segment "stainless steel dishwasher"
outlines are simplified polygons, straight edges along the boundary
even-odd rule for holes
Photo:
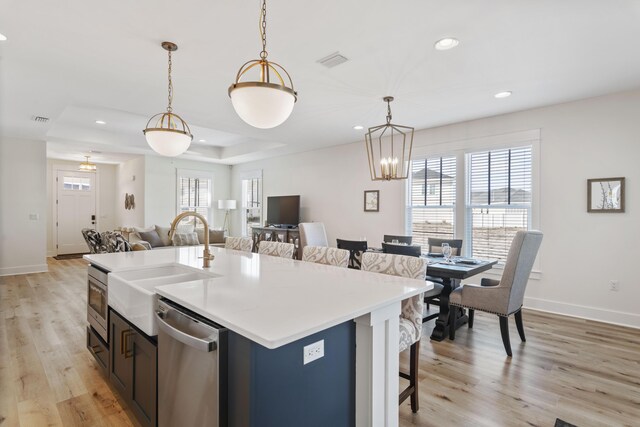
[[[227,338],[228,330],[189,311],[182,307],[167,300],[161,299],[158,304],[156,314],[158,325],[158,421],[159,427],[223,426],[227,425]]]

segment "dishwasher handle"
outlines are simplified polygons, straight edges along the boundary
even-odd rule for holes
[[[156,310],[155,313],[158,323],[159,328],[173,338],[188,346],[204,352],[211,352],[217,350],[217,338],[218,334],[216,329],[211,328],[174,309],[171,308],[167,310]],[[205,338],[196,337],[185,332],[172,325],[168,322],[169,317],[174,315],[186,317],[190,322],[197,323],[199,327],[208,329],[211,333],[211,335]]]

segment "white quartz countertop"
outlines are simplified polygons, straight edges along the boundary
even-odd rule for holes
[[[202,271],[208,271],[219,276],[202,280],[159,286],[155,288],[156,293],[268,348],[276,348],[396,302],[429,290],[433,285],[423,280],[411,279],[249,253],[216,248],[210,248],[215,257],[208,269],[202,269],[202,246],[105,254],[84,255],[86,260],[111,272],[180,264]]]

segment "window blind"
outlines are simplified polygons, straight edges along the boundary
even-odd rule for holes
[[[456,187],[456,156],[451,156],[412,160],[409,187],[408,231],[413,237],[413,242],[422,246],[424,251],[428,250],[427,242],[429,237],[444,238],[453,238],[454,230]]]
[[[473,257],[495,259],[505,262],[510,244],[517,231],[529,229],[531,220],[532,186],[532,151],[530,146],[507,149],[503,149],[472,153],[468,155],[469,171],[468,176],[467,219],[468,225],[465,239],[470,243],[470,252]]]

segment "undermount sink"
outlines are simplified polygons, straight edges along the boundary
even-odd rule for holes
[[[153,336],[157,335],[157,325],[154,313],[158,297],[154,289],[158,286],[208,279],[221,276],[208,272],[198,271],[191,268],[179,265],[173,265],[164,267],[151,267],[108,274],[108,305],[148,335]]]

